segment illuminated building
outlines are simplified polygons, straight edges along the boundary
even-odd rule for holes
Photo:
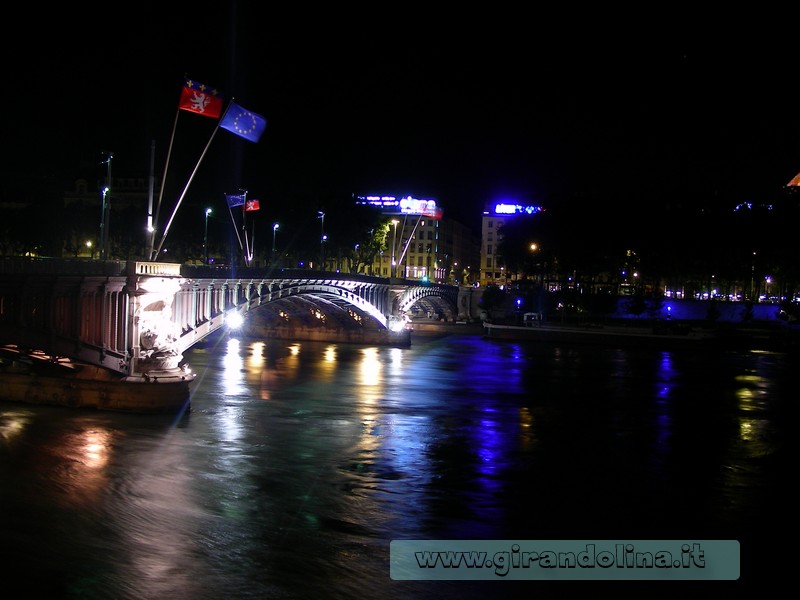
[[[477,271],[477,241],[468,227],[454,220],[443,218],[443,212],[434,200],[408,197],[380,196],[356,196],[356,204],[368,204],[380,208],[383,213],[392,217],[390,233],[387,240],[389,248],[383,255],[377,257],[372,266],[372,272],[378,276],[461,285],[473,283],[474,275]]]
[[[479,280],[482,287],[491,284],[504,286],[510,278],[508,274],[502,257],[497,252],[498,245],[502,240],[501,228],[508,220],[534,215],[544,210],[543,207],[506,202],[495,204],[483,212],[481,231],[480,262]]]

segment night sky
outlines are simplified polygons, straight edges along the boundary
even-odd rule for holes
[[[515,12],[428,15],[423,7],[395,13],[318,13],[311,9],[273,15],[260,3],[220,3],[214,7],[186,4],[171,9],[149,2],[119,14],[97,10],[49,15],[45,22],[23,19],[28,35],[4,38],[3,196],[58,203],[58,191],[80,176],[103,178],[102,150],[114,151],[113,172],[119,176],[149,176],[151,143],[155,142],[155,168],[163,172],[174,124],[175,134],[165,191],[168,204],[180,195],[215,128],[216,121],[176,109],[184,75],[218,88],[223,96],[267,118],[267,130],[256,145],[220,129],[208,148],[180,210],[198,212],[208,204],[224,209],[224,193],[244,188],[261,202],[261,218],[271,220],[306,211],[312,222],[317,210],[338,211],[349,196],[375,193],[434,198],[448,215],[477,228],[484,204],[502,199],[528,204],[604,203],[609,214],[655,215],[667,205],[730,205],[771,200],[800,169],[800,123],[793,83],[800,46],[776,35],[756,44],[740,32],[718,35],[723,29],[686,31],[680,18],[655,30],[618,23],[605,27],[587,17],[579,27],[568,14],[531,19]]]

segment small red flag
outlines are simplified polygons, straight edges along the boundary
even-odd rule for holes
[[[218,91],[208,86],[190,79],[186,79],[182,89],[179,104],[179,109],[185,110],[200,115],[219,119],[222,113],[223,100]]]
[[[260,205],[259,200],[255,199],[253,200],[247,200],[245,206],[245,210],[246,212],[251,211],[256,211],[260,209]]]

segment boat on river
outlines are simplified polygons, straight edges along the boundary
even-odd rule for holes
[[[557,342],[564,343],[585,343],[617,346],[687,348],[705,348],[716,344],[718,338],[715,332],[676,327],[671,328],[594,324],[576,325],[538,322],[522,325],[512,325],[483,322],[483,337],[490,338],[523,341]]]
[[[171,369],[162,371],[154,370],[138,376],[124,376],[101,367],[64,358],[50,356],[38,351],[25,352],[13,345],[0,346],[0,400],[30,404],[49,405],[137,413],[179,413],[190,409],[190,386],[195,377],[194,373],[185,368]]]

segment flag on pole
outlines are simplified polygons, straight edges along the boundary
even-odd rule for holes
[[[236,195],[226,194],[225,197],[229,208],[233,208],[245,204],[245,196],[240,194],[241,195]]]
[[[206,85],[186,78],[182,89],[178,108],[184,110],[209,117],[219,119],[222,112],[223,100],[218,91]]]
[[[221,127],[251,142],[258,142],[267,124],[266,119],[262,116],[247,110],[235,103],[231,102],[220,124]]]
[[[422,210],[420,214],[424,216],[429,217],[435,220],[441,220],[443,215],[443,210],[437,206],[433,208],[426,208]]]
[[[254,211],[256,211],[260,209],[260,205],[259,200],[255,199],[253,200],[247,200],[245,204],[245,212]]]

